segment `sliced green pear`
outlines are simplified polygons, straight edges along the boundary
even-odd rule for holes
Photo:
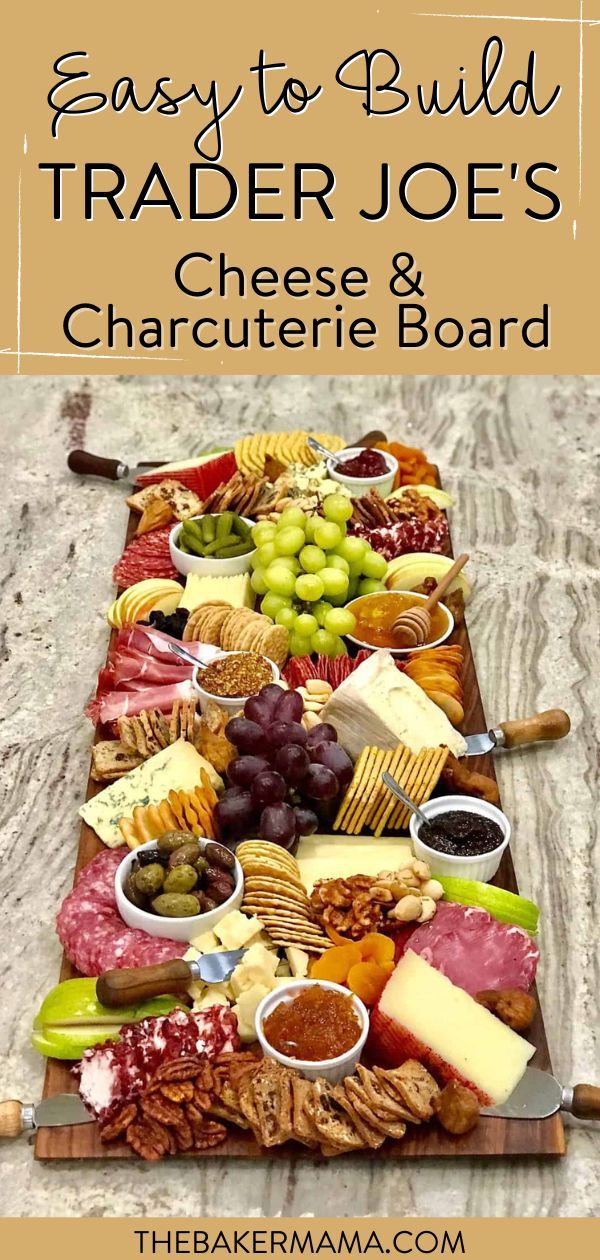
[[[104,1041],[118,1038],[120,1029],[124,1024],[136,1022],[146,1017],[167,1014],[182,1002],[171,995],[149,999],[144,1003],[116,1010],[103,1007],[96,999],[96,978],[78,978],[62,982],[50,991],[44,1000],[34,1020],[32,1044],[40,1053],[62,1059],[78,1059],[86,1048]]]

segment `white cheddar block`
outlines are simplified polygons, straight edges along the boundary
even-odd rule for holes
[[[252,590],[248,574],[218,576],[189,574],[178,605],[191,612],[204,603],[214,600],[220,600],[236,608],[248,607],[253,609],[255,596]]]
[[[437,1077],[447,1077],[446,1065],[450,1066],[452,1075],[474,1085],[480,1094],[495,1103],[502,1103],[508,1098],[522,1077],[535,1048],[419,956],[409,949],[397,965],[382,994],[372,1021],[372,1032],[376,1043],[385,1044],[386,1051],[397,1044],[400,1062],[407,1057],[421,1058]],[[392,1022],[383,1033],[381,1016]],[[410,1038],[421,1044],[411,1045]]]
[[[376,876],[383,870],[401,870],[413,856],[410,843],[394,837],[382,837],[377,839],[369,835],[351,836],[316,834],[300,838],[296,854],[302,881],[309,892],[317,880],[344,878],[356,874]]]
[[[141,765],[104,789],[79,808],[79,815],[94,829],[101,840],[110,848],[124,844],[124,840],[118,825],[121,818],[131,818],[134,809],[138,806],[157,805],[168,797],[170,791],[192,791],[201,786],[200,775],[201,768],[207,773],[215,790],[223,789],[223,781],[209,762],[200,755],[191,743],[180,738],[173,744],[151,757]]]

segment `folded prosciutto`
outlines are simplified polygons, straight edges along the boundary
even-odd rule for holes
[[[113,644],[106,666],[100,670],[96,691],[85,712],[93,723],[105,725],[115,722],[120,716],[133,716],[146,709],[156,708],[169,713],[176,701],[189,699],[193,694],[191,680],[194,667],[172,653],[168,645],[179,641],[151,627],[134,625],[121,628]],[[194,642],[186,643],[186,648],[196,659],[208,661],[217,653],[217,648]]]

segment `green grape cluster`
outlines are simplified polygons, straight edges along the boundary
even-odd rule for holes
[[[353,633],[356,623],[354,615],[345,605],[357,596],[383,590],[387,561],[362,539],[347,535],[347,522],[352,514],[352,507],[346,495],[334,493],[324,498],[323,515],[307,515],[300,507],[289,507],[280,516],[278,522],[262,521],[253,526],[252,537],[257,549],[252,560],[252,588],[261,598],[261,611],[288,630],[290,637],[290,651],[293,656],[303,656],[313,652],[333,658],[348,652],[342,636]]]

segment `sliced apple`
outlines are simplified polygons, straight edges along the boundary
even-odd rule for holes
[[[454,506],[455,500],[447,492],[437,487],[436,487],[424,483],[416,485],[409,485],[401,486],[388,496],[388,499],[400,498],[409,491],[413,491],[424,497],[428,497],[435,505],[444,510]]]
[[[389,563],[385,578],[385,586],[391,590],[413,590],[430,577],[438,581],[448,572],[454,562],[452,558],[435,553],[410,553],[393,560]],[[471,597],[472,586],[462,570],[450,585],[449,592],[462,588],[465,603]]]

